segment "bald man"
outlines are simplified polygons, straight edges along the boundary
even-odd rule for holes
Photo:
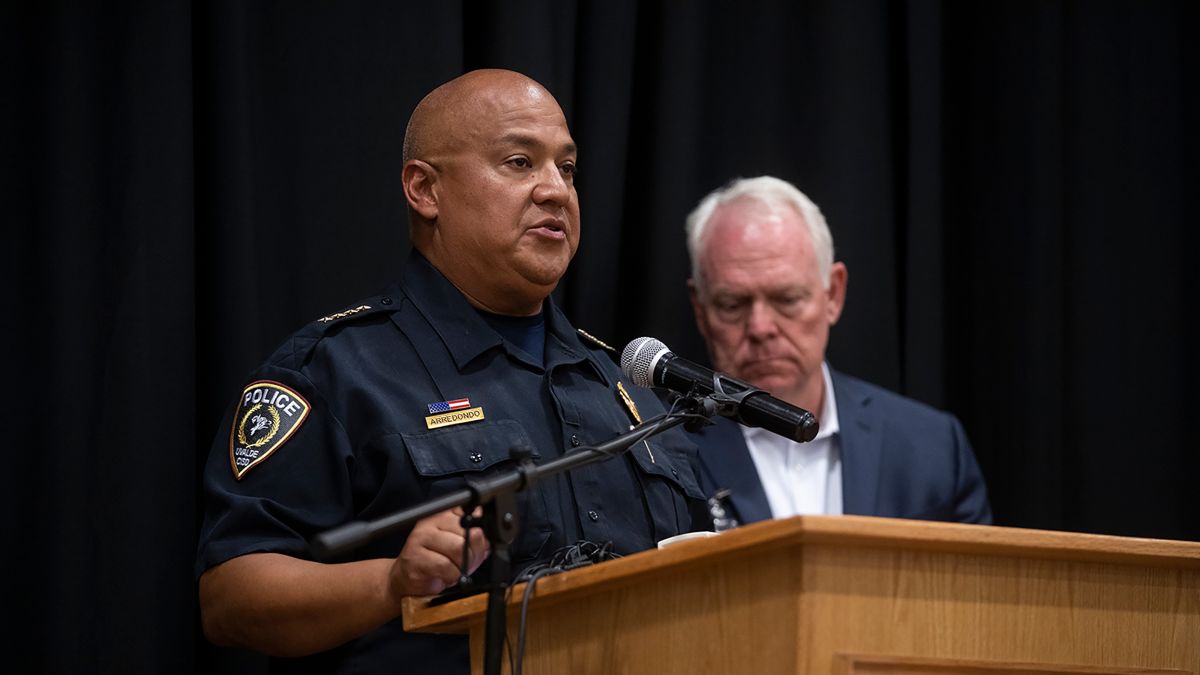
[[[216,644],[250,648],[276,657],[279,669],[304,672],[468,672],[466,638],[404,633],[398,617],[404,596],[436,594],[458,581],[465,547],[471,573],[488,558],[488,544],[476,528],[466,537],[456,510],[420,520],[410,531],[380,538],[338,565],[313,561],[307,546],[313,536],[348,521],[377,519],[464,486],[464,479],[511,467],[510,448],[528,446],[539,464],[577,447],[607,441],[643,418],[663,411],[654,395],[626,383],[602,344],[577,332],[549,298],[579,246],[580,220],[575,184],[576,148],[556,100],[538,83],[515,72],[485,69],[468,73],[434,90],[415,108],[406,131],[402,183],[410,211],[411,254],[400,282],[376,296],[352,303],[300,330],[248,379],[219,432],[205,472],[205,517],[196,564],[204,632]],[[651,548],[657,541],[704,525],[692,519],[702,498],[693,469],[695,449],[682,433],[671,431],[615,459],[545,480],[519,496],[521,528],[513,549],[513,572],[547,561],[558,550],[582,540],[611,546],[618,555]]]
[[[701,486],[708,493],[720,487],[730,489],[733,514],[741,523],[805,514],[847,514],[986,523],[992,519],[985,483],[961,424],[953,416],[832,369],[824,360],[831,327],[838,321],[846,298],[848,269],[833,257],[833,239],[820,209],[794,185],[770,176],[736,180],[706,196],[687,219],[688,246],[693,270],[689,285],[696,320],[716,369],[746,381],[818,416],[821,431],[810,443],[797,443],[759,429],[742,428],[723,418],[700,432]]]

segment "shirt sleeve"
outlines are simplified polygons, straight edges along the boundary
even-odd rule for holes
[[[299,371],[268,365],[256,372],[228,411],[212,445],[203,474],[204,517],[199,540],[196,565],[197,576],[212,567],[240,555],[259,552],[274,552],[311,560],[310,538],[351,518],[354,510],[350,478],[353,456],[351,444],[342,425],[330,409],[325,396]]]

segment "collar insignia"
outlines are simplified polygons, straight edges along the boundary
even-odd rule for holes
[[[617,353],[615,349],[601,340],[581,329],[577,329],[577,334],[593,345],[601,348],[613,353]]]
[[[642,419],[635,403],[625,388],[622,382],[618,381],[616,386],[618,394],[628,413],[635,424],[642,424]]]
[[[293,389],[273,381],[256,381],[244,389],[234,420],[230,435],[230,462],[235,478],[239,480],[252,468],[258,465],[277,450],[298,430],[310,411],[310,404]]]

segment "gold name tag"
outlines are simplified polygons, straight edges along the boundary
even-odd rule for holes
[[[428,429],[432,429],[459,424],[481,420],[485,418],[482,407],[475,407],[467,409],[432,415],[425,418]]]

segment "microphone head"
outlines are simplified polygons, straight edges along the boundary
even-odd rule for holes
[[[670,354],[669,350],[663,342],[651,337],[639,337],[628,343],[622,352],[621,367],[623,372],[634,384],[644,387],[653,387],[653,367],[658,358],[664,354]]]

